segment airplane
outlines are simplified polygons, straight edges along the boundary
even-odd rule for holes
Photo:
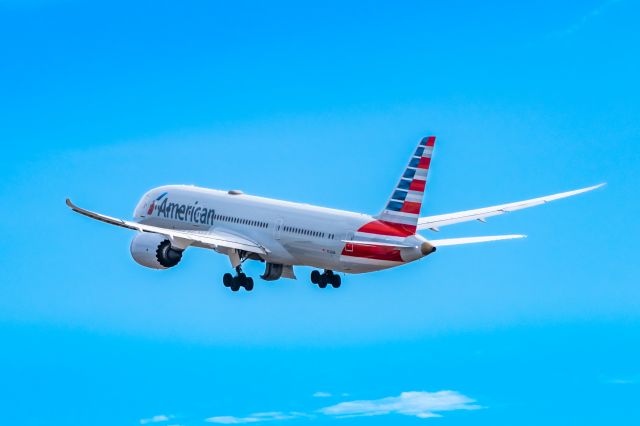
[[[489,217],[535,206],[597,189],[604,184],[527,200],[471,210],[425,217],[420,216],[435,140],[433,135],[421,140],[382,211],[376,216],[248,195],[239,190],[223,191],[185,185],[169,185],[152,189],[142,197],[135,208],[132,221],[118,219],[80,208],[67,199],[66,204],[74,211],[93,219],[140,232],[131,240],[130,251],[133,259],[142,266],[155,269],[167,269],[177,265],[188,247],[198,247],[213,250],[228,257],[235,274],[225,273],[222,282],[235,293],[241,288],[251,292],[255,282],[243,272],[242,266],[247,259],[265,263],[265,271],[260,277],[268,282],[283,278],[296,279],[294,266],[308,266],[315,268],[310,275],[311,282],[321,288],[342,286],[340,273],[349,274],[369,273],[399,266],[416,261],[434,253],[440,247],[522,238],[526,235],[505,235],[428,240],[417,232],[424,230],[438,231],[441,227],[469,221],[484,221]]]

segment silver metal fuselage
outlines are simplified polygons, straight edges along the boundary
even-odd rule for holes
[[[267,254],[260,257],[267,262],[286,265],[302,265],[348,273],[362,273],[385,269],[421,258],[420,247],[426,240],[418,235],[403,237],[392,237],[381,235],[359,234],[358,230],[376,219],[369,215],[248,195],[184,185],[171,185],[156,188],[145,194],[139,202],[134,212],[135,220],[141,223],[172,229],[206,232],[214,231],[237,235],[251,240],[267,248]],[[404,249],[402,262],[368,258],[358,259],[343,255],[347,242],[354,240],[401,244],[408,247]],[[159,214],[157,208],[149,214],[149,207],[164,194],[166,203],[175,205],[172,214]],[[207,221],[197,219],[202,208],[216,213]],[[191,211],[175,211],[178,205],[192,206]]]

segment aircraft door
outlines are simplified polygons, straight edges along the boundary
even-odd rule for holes
[[[353,243],[349,242],[347,242],[345,245],[345,250],[348,252],[353,252]],[[354,233],[352,232],[350,232],[346,234],[346,236],[345,240],[347,241],[353,241],[354,237]]]
[[[274,236],[276,240],[280,240],[281,239],[283,224],[283,220],[284,219],[280,218],[276,220],[275,225],[274,232]]]

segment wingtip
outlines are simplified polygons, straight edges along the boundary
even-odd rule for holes
[[[605,186],[607,183],[605,182],[603,182],[586,188],[584,188],[584,191],[589,191],[593,190],[598,189]]]
[[[584,193],[592,191],[600,188],[605,186],[607,182],[603,182],[598,184],[583,188],[572,191],[571,191],[567,194],[575,195]]]
[[[73,209],[74,207],[75,209],[75,206],[71,200],[69,199],[71,198],[66,198],[66,201],[65,202],[67,206]]]

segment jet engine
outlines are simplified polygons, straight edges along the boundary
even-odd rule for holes
[[[140,233],[134,237],[131,243],[130,250],[133,259],[139,264],[146,267],[154,269],[166,269],[177,265],[182,258],[183,250],[172,247],[169,239],[163,235],[152,233]]]
[[[267,263],[266,266],[265,271],[261,278],[266,281],[274,281],[280,279],[283,273],[283,265],[281,264]]]

